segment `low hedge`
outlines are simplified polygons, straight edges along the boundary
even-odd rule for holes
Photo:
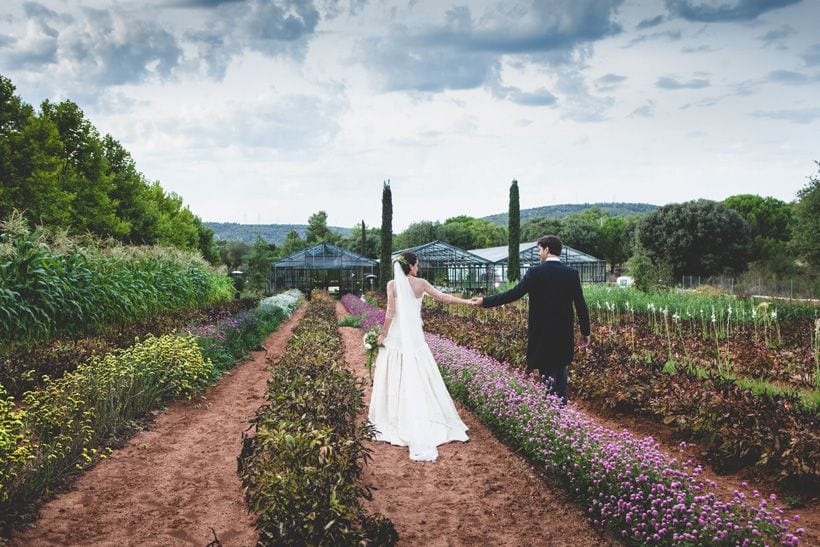
[[[251,509],[258,514],[256,526],[260,534],[259,543],[269,545],[394,544],[398,538],[391,521],[380,515],[364,516],[360,503],[361,498],[369,498],[371,492],[359,482],[368,451],[362,442],[373,434],[372,426],[356,421],[357,415],[363,407],[361,382],[345,370],[341,340],[337,328],[333,301],[323,293],[313,293],[312,299],[283,356],[272,368],[272,377],[267,386],[268,403],[259,409],[253,422],[254,434],[245,436],[238,462],[238,468]]]

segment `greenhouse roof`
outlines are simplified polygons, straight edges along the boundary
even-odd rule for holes
[[[311,247],[292,254],[273,263],[275,268],[313,269],[342,269],[372,267],[377,266],[377,261],[371,259],[329,243],[321,243]]]
[[[483,257],[441,241],[436,240],[425,244],[394,252],[392,258],[396,257],[402,252],[412,252],[417,255],[420,261],[424,263],[428,263],[442,264],[450,266],[477,265],[488,265],[492,263]]]
[[[508,262],[508,246],[502,246],[470,250],[469,252],[479,256],[495,264],[504,264]],[[562,250],[561,257],[562,261],[568,263],[591,262],[600,262],[603,260],[582,252],[568,246],[564,245]],[[539,260],[537,248],[537,242],[521,243],[519,246],[519,254],[524,264],[533,262]]]

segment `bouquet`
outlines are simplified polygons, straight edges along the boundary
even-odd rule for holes
[[[373,378],[373,366],[378,352],[377,341],[380,334],[380,327],[375,326],[365,332],[363,337],[364,349],[367,356],[366,368],[367,368],[372,386]]]

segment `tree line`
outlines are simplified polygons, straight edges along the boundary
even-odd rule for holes
[[[673,285],[683,276],[739,275],[751,268],[756,274],[776,277],[799,276],[805,279],[815,295],[820,294],[820,169],[798,193],[793,202],[750,194],[734,195],[720,202],[703,199],[663,206],[644,214],[621,216],[594,207],[561,218],[547,217],[533,218],[521,223],[516,219],[518,207],[518,181],[511,185],[509,216],[514,221],[505,228],[487,220],[462,215],[449,218],[443,222],[423,220],[412,223],[402,232],[392,234],[392,199],[387,181],[383,190],[383,211],[391,231],[387,238],[382,238],[382,228],[366,227],[364,220],[345,236],[328,229],[326,211],[315,212],[308,220],[307,236],[303,239],[295,230],[290,232],[281,246],[270,245],[260,239],[252,246],[233,241],[224,248],[236,250],[232,264],[251,264],[242,257],[265,255],[268,262],[321,242],[328,242],[375,259],[392,252],[439,240],[467,250],[481,248],[532,242],[547,234],[558,235],[568,246],[606,260],[610,273],[629,273],[637,277],[641,288]],[[517,223],[520,229],[510,237]]]
[[[21,211],[28,220],[73,234],[91,233],[104,238],[110,237],[127,244],[146,245],[158,244],[199,251],[212,263],[220,262],[212,232],[184,205],[181,197],[172,192],[165,192],[158,182],[149,180],[138,170],[130,153],[108,133],[103,137],[75,102],[68,100],[59,102],[43,101],[38,111],[15,94],[16,89],[10,79],[0,75],[0,218],[6,218],[15,210]]]

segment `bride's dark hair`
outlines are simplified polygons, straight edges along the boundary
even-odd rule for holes
[[[411,252],[407,251],[401,253],[397,259],[405,275],[409,275],[410,270],[411,266],[417,263],[418,259],[417,255]]]

